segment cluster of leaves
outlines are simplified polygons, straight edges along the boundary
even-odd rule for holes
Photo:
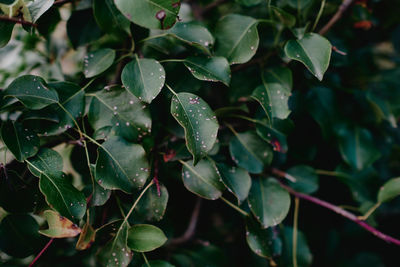
[[[240,260],[243,266],[310,266],[314,260],[311,251],[322,250],[316,228],[305,226],[306,222],[317,223],[319,218],[310,212],[309,219],[302,219],[298,230],[298,196],[314,194],[340,204],[345,203],[362,216],[355,221],[377,225],[379,218],[400,213],[394,207],[400,193],[399,160],[400,133],[397,128],[400,114],[399,65],[400,32],[398,15],[383,1],[361,1],[353,6],[344,19],[325,37],[315,31],[330,19],[339,8],[341,1],[287,0],[266,1],[256,0],[215,1],[143,0],[83,0],[79,1],[29,0],[0,0],[0,86],[5,87],[0,93],[2,155],[0,189],[0,261],[11,266],[29,264],[49,239],[56,241],[38,261],[37,265],[172,266],[226,266]],[[363,259],[373,266],[381,264],[380,256],[359,254],[345,264],[364,267]],[[194,233],[200,207],[197,203],[192,214],[195,197],[225,202],[226,206],[219,206],[217,201],[204,202],[198,232]],[[335,266],[345,260],[333,257],[326,262],[316,257],[319,266]],[[332,255],[341,251],[340,233],[330,247]],[[190,213],[193,217],[186,233],[179,237],[185,227]],[[223,256],[227,252],[239,254],[229,259]],[[334,176],[331,180],[319,180],[319,176]],[[295,206],[290,202],[293,191],[296,195]],[[326,227],[319,231],[340,231]],[[289,212],[294,209],[293,223]]]

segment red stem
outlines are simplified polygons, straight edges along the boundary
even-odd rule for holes
[[[48,248],[54,240],[54,238],[51,238],[47,244],[45,246],[35,258],[30,264],[29,267],[33,266],[36,262],[41,256]]]
[[[289,193],[299,198],[304,199],[313,203],[331,210],[356,223],[357,224],[379,238],[387,242],[400,246],[400,240],[396,239],[381,232],[364,221],[359,220],[357,216],[339,207],[320,199],[298,192],[280,182],[281,187],[285,188]]]
[[[4,16],[5,15],[0,15],[0,21],[4,21],[12,23],[18,23],[16,24],[26,25],[30,26],[37,27],[37,24],[27,21],[24,20],[19,18]]]
[[[153,179],[156,186],[157,190],[158,197],[161,197],[161,191],[159,182],[158,177],[159,170],[158,167],[158,159],[155,159],[154,166],[154,177]]]

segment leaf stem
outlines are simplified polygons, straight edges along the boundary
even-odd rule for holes
[[[328,22],[319,32],[320,35],[322,35],[326,34],[335,23],[341,18],[344,13],[352,3],[355,0],[344,0],[340,6],[339,7],[337,11],[334,15]]]
[[[165,83],[165,85],[176,97],[177,95],[177,94],[169,85]]]
[[[344,177],[344,175],[340,173],[334,171],[330,171],[318,169],[316,169],[315,172],[317,175],[331,176],[336,177]]]
[[[172,62],[183,62],[186,60],[182,59],[164,59],[166,60],[162,60],[158,61],[161,63]]]
[[[148,261],[146,256],[145,255],[144,251],[143,253],[142,251],[142,255],[145,262],[148,267],[152,267],[151,266]]]
[[[320,8],[317,16],[313,26],[311,30],[311,32],[313,32],[317,26],[320,19],[323,13],[324,8],[325,6],[326,0],[322,0]]]
[[[225,198],[221,196],[220,199],[222,200],[231,207],[240,213],[245,216],[249,216],[249,214],[248,213],[237,206],[229,201]]]
[[[375,210],[379,208],[381,204],[382,203],[378,202],[370,208],[363,216],[359,216],[358,219],[363,221],[367,220],[370,215],[375,212]]]
[[[297,241],[298,235],[298,221],[299,203],[299,198],[297,197],[295,197],[295,202],[294,213],[293,224],[292,243],[292,255],[293,267],[298,267],[297,260],[297,247],[298,239]]]

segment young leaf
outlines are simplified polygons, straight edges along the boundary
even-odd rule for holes
[[[106,70],[113,64],[116,54],[114,50],[107,48],[106,49],[102,49],[91,52],[84,58],[84,74],[86,78],[90,78],[102,73]]]
[[[288,100],[291,94],[292,86],[292,74],[289,68],[278,67],[267,71],[262,74],[263,85],[260,86],[255,89],[252,95],[252,97],[258,101],[266,113],[269,125],[272,125],[273,118],[285,119],[289,116],[290,112],[288,105]]]
[[[95,171],[95,178],[102,187],[106,189],[118,189],[128,193],[131,193],[134,188],[140,188],[145,184],[149,174],[149,165],[147,161],[144,149],[141,145],[130,143],[119,137],[111,137],[98,148],[98,154]]]
[[[14,97],[18,99],[23,105],[30,109],[38,110],[43,108],[51,104],[57,103],[59,100],[57,92],[53,89],[49,88],[45,81],[41,77],[30,75],[24,75],[14,80],[8,87],[5,92],[5,97]]]
[[[246,240],[251,250],[258,255],[262,257],[268,258],[272,258],[274,256],[280,255],[282,251],[282,242],[277,233],[277,229],[270,227],[264,230],[259,223],[254,219],[249,216],[246,220]]]
[[[257,28],[258,21],[251,17],[234,14],[230,14],[220,19],[216,27],[215,35],[217,40],[216,47],[216,55],[226,57],[231,64],[241,64],[250,60],[256,53],[259,43],[259,38]]]
[[[214,38],[213,37],[206,27],[200,25],[196,23],[190,22],[177,22],[175,26],[168,31],[169,34],[183,41],[204,51],[208,54],[210,54],[209,48],[213,46],[214,42]]]
[[[398,178],[393,178],[386,182],[380,189],[378,193],[378,197],[377,198],[379,203],[387,202],[400,195],[400,177]]]
[[[160,183],[160,196],[158,193],[157,187],[153,186],[148,189],[143,196],[140,201],[137,205],[132,216],[137,221],[160,221],[164,215],[166,210],[169,197],[169,194],[166,187]]]
[[[81,219],[85,215],[86,207],[86,200],[84,194],[80,191],[79,191],[67,180],[66,175],[61,172],[57,172],[47,173],[42,172],[40,176],[39,188],[45,197],[47,203],[56,210],[62,215],[72,220],[75,219]]]
[[[214,164],[209,159],[205,159],[198,162],[197,166],[193,166],[193,161],[181,162],[183,163],[182,174],[182,179],[184,184],[187,189],[193,193],[198,195],[201,197],[212,200],[218,199],[222,194],[224,189],[224,185],[221,180],[218,170]]]
[[[321,81],[322,81],[324,73],[325,73],[329,65],[331,54],[332,47],[329,41],[325,38],[317,34],[313,33],[307,33],[300,39],[295,40],[291,40],[287,42],[284,49],[287,56],[292,59],[302,62],[310,71],[315,76]]]
[[[236,133],[229,144],[230,153],[233,160],[239,166],[245,169],[251,173],[260,173],[263,171],[264,167],[270,164],[272,160],[273,153],[270,145],[263,140],[254,132],[245,132],[243,133]]]
[[[289,185],[295,190],[306,194],[311,194],[318,190],[319,185],[318,183],[319,181],[318,176],[315,172],[315,171],[312,167],[304,165],[297,165],[287,170],[287,173],[297,180],[295,182],[288,180]]]
[[[6,121],[2,126],[1,131],[1,135],[4,143],[7,147],[10,150],[17,160],[21,162],[28,158],[34,156],[38,152],[40,143],[38,136],[32,131],[30,129],[24,128],[22,124],[18,122]]]
[[[34,157],[29,160],[30,162],[33,166],[29,165],[28,164],[28,169],[30,170],[32,174],[40,178],[41,172],[46,173],[50,174],[54,172],[61,172],[63,169],[63,160],[60,154],[57,152],[51,149],[47,148],[42,148]],[[37,169],[41,171],[40,173]]]
[[[74,237],[81,233],[81,229],[71,221],[57,213],[51,210],[46,210],[44,213],[49,228],[45,230],[40,230],[39,233],[46,236],[53,238],[63,238]]]
[[[189,70],[193,76],[200,80],[216,82],[221,82],[228,86],[229,86],[231,75],[230,67],[228,62],[225,58],[221,57],[213,57],[209,58],[205,57],[189,57],[184,60],[184,64]]]
[[[150,133],[152,123],[149,111],[144,104],[126,90],[120,86],[114,86],[112,87],[105,87],[105,89],[98,92],[93,97],[89,110],[88,116],[89,122],[94,129],[98,130],[107,126],[112,126],[115,133],[133,142],[143,135]]]
[[[262,225],[265,228],[276,225],[282,222],[288,214],[290,206],[290,196],[288,192],[280,186],[276,180],[272,178],[264,179],[266,178],[257,178],[252,180],[252,186],[248,198],[249,206],[252,212],[257,219]]]
[[[173,116],[184,129],[185,133],[186,144],[189,151],[193,156],[194,165],[211,150],[216,140],[219,126],[215,115],[207,103],[199,97],[190,93],[178,93],[172,97],[171,104],[171,113]]]
[[[121,76],[122,82],[127,90],[128,90],[140,100],[147,103],[151,103],[161,91],[164,85],[165,79],[165,73],[164,69],[161,64],[157,61],[153,59],[149,59],[143,58],[144,59],[135,58],[129,63],[124,67],[123,71]]]
[[[131,227],[128,232],[128,239],[127,243],[130,248],[134,251],[141,252],[148,252],[156,249],[160,247],[167,241],[167,237],[165,235],[162,230],[155,226],[147,224],[138,224]]]
[[[223,182],[230,192],[232,192],[236,197],[239,203],[243,202],[247,198],[251,185],[251,178],[247,171],[241,168],[238,168],[233,166],[229,166],[221,163],[216,165],[220,173]]]
[[[180,2],[173,0],[114,0],[117,7],[128,19],[134,23],[146,28],[153,29],[167,29],[171,27],[175,24],[180,8]]]

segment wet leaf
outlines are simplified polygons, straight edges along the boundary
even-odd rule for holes
[[[230,192],[234,194],[238,200],[239,203],[244,201],[247,197],[250,190],[251,184],[251,178],[246,170],[239,167],[229,166],[225,164],[221,163],[216,165],[220,173],[223,182]]]
[[[86,78],[90,78],[96,76],[100,74],[106,70],[113,64],[116,54],[114,50],[107,48],[106,49],[102,49],[91,52],[84,58],[84,74]]]
[[[189,57],[184,60],[185,67],[186,66],[193,76],[200,80],[216,82],[221,82],[228,86],[229,86],[231,75],[230,67],[228,62],[225,58],[221,57],[213,57],[209,58],[205,57]]]

